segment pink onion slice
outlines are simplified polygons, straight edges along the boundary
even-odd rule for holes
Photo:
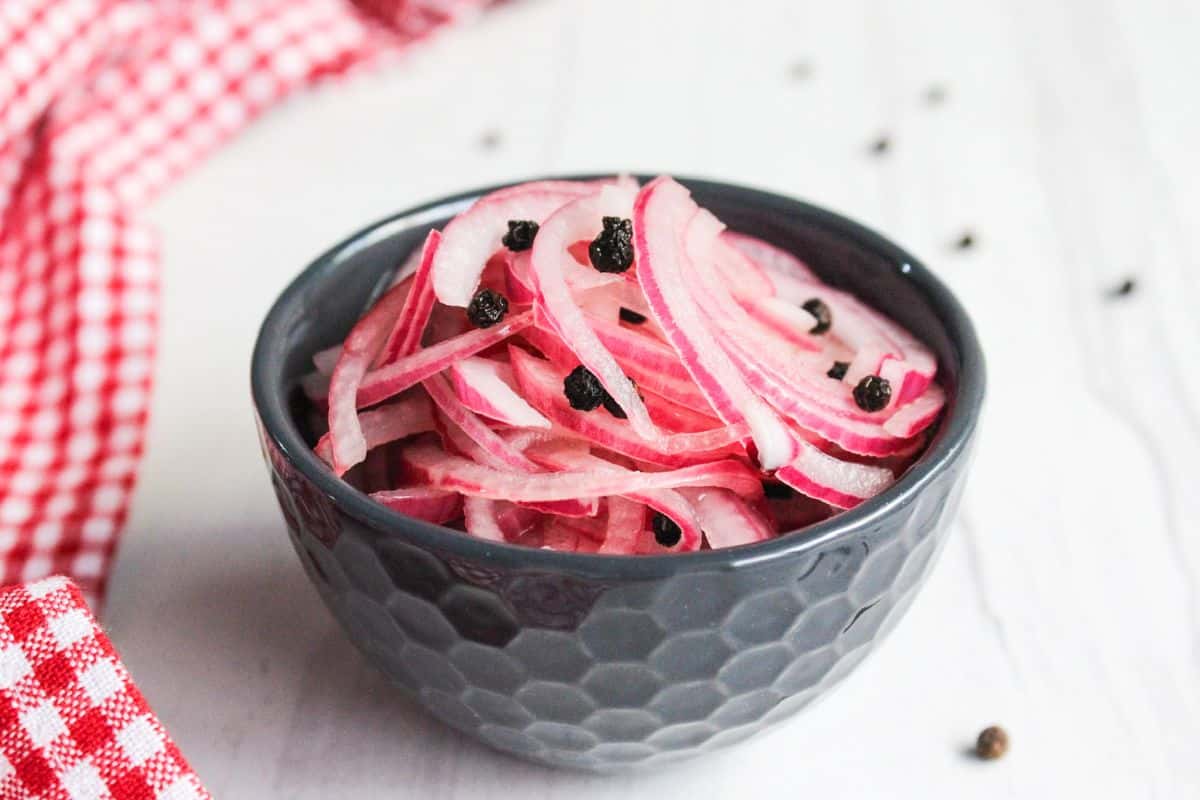
[[[816,277],[805,263],[791,253],[755,237],[726,230],[722,235],[723,240],[738,250],[766,272],[773,279],[782,276],[786,278],[815,281]]]
[[[826,361],[831,364],[835,360],[847,360],[843,353],[849,352],[842,348],[831,353],[827,342],[824,349],[809,332],[814,324],[814,317],[802,308],[776,297],[758,297],[740,303],[747,312],[756,318],[774,334],[783,338],[791,344],[807,350],[822,350]]]
[[[894,414],[882,424],[884,429],[896,436],[905,437],[913,436],[929,427],[937,418],[945,404],[946,398],[944,389],[936,383],[931,383],[919,397],[896,410]]]
[[[720,234],[724,225],[707,211],[701,208],[690,220],[685,231],[685,247],[694,278],[691,285],[697,301],[724,338],[733,336],[743,341],[753,341],[756,348],[777,354],[778,358],[802,360],[811,363],[814,358],[811,353],[822,350],[823,344],[808,333],[812,321],[800,327],[792,324],[772,324],[750,314],[735,297],[725,276],[721,275],[716,266],[719,256]]]
[[[357,405],[361,407],[373,405],[405,390],[431,376],[440,372],[459,360],[474,355],[502,341],[529,326],[534,318],[531,311],[507,319],[489,328],[477,329],[440,341],[368,374],[357,388]]]
[[[652,313],[694,381],[721,418],[728,424],[747,423],[757,447],[759,461],[765,469],[772,469],[789,460],[794,454],[792,439],[781,420],[748,386],[737,369],[722,351],[695,304],[685,279],[685,260],[680,239],[683,227],[697,209],[685,188],[668,178],[660,178],[643,188],[635,204],[633,222],[638,278]]]
[[[453,425],[446,433],[459,451],[476,462],[495,469],[513,471],[519,473],[537,473],[542,471],[539,465],[525,456],[523,452],[490,428],[467,407],[459,405],[444,376],[438,375],[425,380],[423,384],[440,413]],[[594,498],[574,498],[534,504],[539,510],[570,516],[590,516],[597,513],[598,501]],[[455,437],[460,432],[468,441]]]
[[[863,420],[878,426],[881,416],[866,413],[855,405],[848,387],[824,376],[833,359],[799,351],[769,332],[755,327],[756,323],[746,315],[744,309],[731,310],[729,295],[722,296],[723,288],[708,262],[711,257],[706,241],[711,242],[720,223],[706,211],[700,211],[689,224],[687,245],[697,279],[698,299],[721,330],[721,344],[737,366],[748,384],[782,411],[778,394],[812,408],[814,403],[823,406],[835,414]],[[763,381],[773,380],[773,386],[764,388]]]
[[[797,440],[800,445],[800,455],[793,461],[777,470],[775,477],[798,491],[812,498],[843,509],[850,508],[879,493],[892,484],[895,478],[892,472],[885,468],[842,461],[824,453],[804,440]]]
[[[550,429],[551,422],[530,406],[517,392],[511,366],[494,360],[471,356],[451,365],[449,373],[456,397],[462,405],[480,415],[510,426]]]
[[[652,419],[662,428],[675,433],[696,433],[714,430],[723,426],[722,422],[714,416],[706,412],[712,410],[701,404],[702,411],[694,407],[679,403],[647,390],[642,395]]]
[[[559,517],[548,519],[543,530],[543,547],[564,552],[570,552],[593,553],[598,551],[599,543],[596,539],[588,535],[588,531],[580,528],[575,521]]]
[[[625,283],[625,279],[621,274],[605,273],[588,266],[580,264],[567,252],[559,263],[564,280],[573,293],[598,293],[601,289],[614,293],[617,286]],[[593,234],[599,231],[598,227]]]
[[[601,218],[605,216],[627,217],[634,197],[632,190],[604,186],[598,193],[574,200],[551,215],[541,227],[532,247],[531,273],[538,291],[538,309],[546,321],[578,358],[581,364],[591,371],[627,415],[630,426],[641,438],[654,439],[660,435],[633,386],[618,363],[598,339],[572,295],[563,273],[564,261],[580,268],[566,250],[576,240],[594,237],[599,231]]]
[[[878,422],[863,421],[839,416],[815,403],[796,390],[797,383],[787,384],[770,372],[762,370],[739,352],[738,359],[754,376],[755,385],[759,393],[781,413],[788,417],[797,425],[850,452],[874,456],[892,455],[908,447],[909,442],[890,433]]]
[[[672,552],[684,552],[698,549],[702,541],[701,527],[694,510],[679,491],[664,489],[626,492],[621,495],[629,500],[640,503],[674,521],[681,529],[680,542],[668,549]],[[556,470],[582,472],[602,472],[636,474],[617,465],[596,456],[567,449],[540,446],[535,448],[533,457],[542,464]]]
[[[496,508],[498,501],[473,496],[463,498],[463,513],[465,525],[468,533],[478,538],[491,541],[504,542],[507,538],[497,519]]]
[[[391,363],[400,357],[410,355],[420,346],[422,335],[429,320],[435,300],[432,287],[431,274],[432,263],[441,242],[441,232],[431,229],[424,243],[420,262],[414,274],[413,282],[396,324],[375,361],[375,368]]]
[[[708,400],[695,386],[690,375],[673,349],[661,342],[625,327],[605,320],[589,317],[588,321],[601,342],[614,356],[623,370],[636,382],[638,386],[694,407],[711,410]]]
[[[370,498],[401,513],[435,524],[443,524],[461,516],[463,511],[463,497],[457,493],[417,487],[419,488],[402,488],[371,493]]]
[[[472,298],[484,266],[491,255],[502,247],[501,239],[507,231],[507,222],[511,220],[531,220],[539,223],[571,199],[596,192],[597,185],[577,182],[543,181],[507,188],[481,198],[447,225],[443,232],[443,240],[433,264],[433,287],[438,300],[448,306],[466,307]]]
[[[384,343],[394,321],[402,308],[407,292],[402,284],[390,290],[358,321],[344,340],[341,353],[332,374],[328,398],[329,406],[328,416],[331,463],[335,472],[340,475],[366,457],[367,443],[359,423],[355,398],[370,364]]]
[[[414,394],[398,401],[358,413],[359,424],[369,450],[406,437],[433,430],[434,426],[431,408],[427,397],[422,394]],[[318,456],[332,466],[332,447],[330,434],[324,434],[314,448]]]
[[[728,459],[656,473],[639,472],[549,473],[526,475],[501,472],[446,453],[434,445],[419,442],[401,449],[401,462],[416,484],[469,495],[520,502],[539,502],[693,486],[713,486],[727,488],[749,498],[761,496],[762,488],[756,475],[741,463]]]
[[[698,489],[678,489],[681,495],[689,501],[696,514],[707,541],[712,548],[730,547],[764,541],[775,537],[776,533],[768,520],[740,496],[727,490],[714,488]]]
[[[537,294],[530,276],[530,251],[523,251],[518,253],[510,253],[506,258],[505,284],[509,301],[516,304],[529,305],[535,302]]]
[[[686,189],[665,176],[639,190],[635,181],[545,182],[510,187],[483,197],[410,256],[389,291],[357,323],[343,344],[314,355],[315,372],[300,378],[303,390],[328,418],[329,431],[314,448],[340,475],[358,463],[348,480],[380,501],[424,519],[452,524],[483,540],[585,553],[656,554],[757,543],[883,492],[920,456],[947,401],[933,352],[901,326],[847,293],[821,283],[798,258],[762,240],[731,232],[693,201]],[[605,215],[633,219],[635,264],[624,273],[607,274],[592,268],[587,250]],[[581,364],[595,375],[626,414],[573,409],[564,392],[563,377]],[[480,286],[505,293],[511,311],[499,325],[475,330],[463,309]],[[893,388],[887,408],[871,413],[857,406],[852,387],[866,375],[878,375]],[[527,219],[541,225],[530,250],[514,253],[501,245],[510,221]],[[668,548],[656,542],[653,514],[662,514],[680,526],[680,543]],[[801,307],[816,297],[829,307],[834,323],[820,334],[811,333],[816,315]],[[798,490],[791,498],[763,498],[763,480],[779,481]],[[826,375],[836,361],[848,365],[840,378]]]
[[[646,390],[708,413],[715,414],[704,395],[698,390],[673,350],[661,342],[636,332],[589,315],[588,321],[602,343],[609,350],[627,376],[634,380],[639,390]],[[544,355],[558,368],[566,372],[577,364],[574,354],[554,331],[535,327],[523,331],[524,338]]]
[[[775,292],[774,285],[768,273],[754,260],[750,258],[727,238],[728,233],[724,231],[715,245],[719,255],[714,265],[731,293],[739,299],[746,299],[772,296]]]
[[[602,554],[611,554],[630,555],[635,554],[639,537],[645,526],[646,514],[644,505],[619,496],[614,496],[607,499],[608,515],[604,540],[597,551]]]
[[[747,434],[744,426],[725,426],[708,431],[664,435],[652,442],[635,437],[629,427],[603,409],[585,412],[571,408],[563,392],[563,377],[550,364],[513,347],[509,353],[515,376],[523,394],[533,407],[553,422],[603,447],[636,459],[671,466],[683,466],[722,457]]]
[[[584,536],[598,543],[602,541],[605,534],[607,519],[598,517],[586,518],[563,518],[564,521],[578,531]]]
[[[446,377],[442,375],[435,375],[423,381],[423,386],[441,413],[486,452],[488,465],[524,472],[538,472],[538,466],[490,428],[471,410],[459,402]]]
[[[866,374],[872,360],[878,357],[882,369],[887,369],[888,373],[880,376],[887,378],[893,389],[892,400],[884,416],[922,393],[936,374],[936,358],[930,349],[897,323],[864,304],[853,296],[823,284],[779,279],[780,296],[798,304],[818,296],[830,309],[833,321],[830,333],[860,355],[859,360],[847,374],[846,381],[854,384]],[[895,363],[885,364],[885,359]]]

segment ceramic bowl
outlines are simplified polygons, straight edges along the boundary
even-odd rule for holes
[[[896,624],[917,594],[945,539],[963,487],[984,393],[984,360],[969,318],[944,284],[903,249],[852,221],[804,202],[743,187],[683,179],[697,200],[737,231],[748,232],[797,254],[825,280],[850,291],[902,323],[935,350],[950,403],[924,456],[891,489],[852,510],[769,542],[729,549],[653,557],[616,557],[534,550],[484,541],[392,512],[336,477],[312,453],[296,384],[314,352],[342,340],[380,279],[420,243],[431,226],[441,226],[488,189],[461,194],[408,210],[365,228],[316,259],[280,296],[262,326],[253,357],[252,388],[265,456],[292,543],[308,576],[353,643],[399,688],[448,725],[499,750],[549,765],[601,770],[674,761],[732,744],[791,716],[847,676]]]

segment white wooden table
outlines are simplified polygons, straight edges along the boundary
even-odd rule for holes
[[[690,0],[525,0],[445,37],[386,72],[301,97],[276,110],[163,198],[152,212],[164,232],[166,263],[163,338],[149,447],[105,619],[134,676],[218,798],[734,797],[1200,797],[1200,498],[1195,481],[1200,439],[1200,101],[1200,6],[1190,0],[880,0],[741,0],[725,3]],[[745,182],[815,200],[876,227],[923,256],[958,292],[976,319],[990,360],[990,405],[964,512],[931,582],[893,637],[838,692],[791,723],[716,758],[660,773],[606,778],[551,772],[496,755],[442,728],[397,696],[340,635],[292,555],[255,444],[246,374],[255,331],[270,302],[308,258],[364,222],[446,192],[532,174],[595,169],[667,171]],[[1010,729],[1014,747],[1006,759],[985,765],[963,756],[978,730],[995,721]],[[1117,302],[1103,292],[1132,273],[1138,290]],[[977,246],[959,251],[953,242],[969,229]],[[886,134],[888,153],[872,156],[869,143]],[[924,97],[934,84],[947,93],[939,106]]]

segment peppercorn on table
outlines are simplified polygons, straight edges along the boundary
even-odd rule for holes
[[[652,0],[530,0],[505,5],[377,73],[297,98],[270,114],[165,196],[152,213],[164,233],[165,283],[161,352],[148,450],[104,619],[131,672],[215,797],[306,798],[446,797],[629,797],[1190,797],[1200,795],[1200,659],[1200,497],[1192,489],[1200,432],[1197,306],[1200,112],[1190,80],[1200,69],[1200,13],[1170,0],[1042,3],[933,0],[831,3],[749,0],[731,6]],[[367,221],[450,191],[533,175],[613,169],[709,176],[807,198],[865,222],[916,252],[952,286],[973,314],[990,361],[990,401],[962,514],[930,583],[889,640],[829,698],[777,730],[711,757],[659,772],[601,777],[549,771],[491,753],[409,706],[346,642],[296,564],[256,451],[245,373],[256,328],[277,292],[316,251]]]

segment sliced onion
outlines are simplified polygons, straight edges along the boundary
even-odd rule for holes
[[[824,453],[806,442],[799,440],[800,454],[795,460],[776,471],[776,478],[807,496],[839,508],[850,508],[879,493],[892,484],[895,478],[892,472],[885,468],[842,461]]]
[[[401,513],[435,524],[443,524],[459,517],[463,512],[463,497],[456,493],[424,488],[401,488],[374,492],[370,495],[372,499]]]
[[[769,521],[759,512],[738,495],[725,489],[712,488],[698,489],[678,489],[681,495],[689,501],[696,514],[707,541],[712,548],[731,547],[763,541],[773,538],[776,534]]]
[[[463,499],[463,513],[465,525],[468,532],[477,538],[499,542],[505,541],[507,538],[497,519],[496,512],[497,501],[472,496]]]
[[[608,499],[608,514],[604,540],[597,552],[603,554],[635,554],[640,536],[645,527],[646,514],[644,505],[619,496],[613,496]]]
[[[401,309],[407,293],[402,284],[387,291],[351,330],[344,342],[330,381],[328,418],[330,442],[330,460],[335,472],[340,475],[363,459],[367,451],[367,443],[359,424],[355,398],[370,364],[384,343],[394,321]],[[398,394],[399,390],[386,396]]]
[[[791,344],[807,350],[822,350],[827,362],[831,364],[835,360],[845,360],[843,353],[848,352],[843,348],[834,351],[827,345],[823,348],[817,343],[815,337],[809,332],[815,323],[811,314],[802,308],[777,297],[766,296],[753,298],[740,302],[745,310],[758,319],[762,325],[768,327],[773,334],[783,338]]]
[[[433,287],[438,300],[447,306],[466,307],[472,298],[484,266],[492,254],[502,247],[501,239],[507,231],[507,222],[511,220],[531,220],[539,223],[571,199],[596,192],[596,185],[581,182],[543,181],[508,188],[483,197],[449,223],[443,231],[443,240],[433,264]]]
[[[534,408],[555,423],[603,447],[639,460],[670,466],[680,466],[711,460],[736,451],[730,451],[746,434],[745,427],[725,426],[708,431],[665,435],[652,442],[638,438],[622,420],[617,419],[603,409],[585,412],[571,408],[563,392],[563,375],[546,362],[516,348],[511,348],[510,357],[516,379],[524,396]]]
[[[414,435],[433,430],[433,415],[428,399],[424,394],[415,394],[401,400],[358,413],[358,421],[368,450]],[[314,448],[319,457],[333,466],[331,435],[325,434]]]
[[[517,393],[511,367],[505,363],[473,356],[457,362],[450,367],[449,374],[458,402],[476,413],[510,426],[550,429],[550,421],[534,409]]]
[[[486,425],[482,420],[466,407],[458,404],[444,377],[439,375],[426,380],[423,384],[440,412],[452,425],[445,433],[453,441],[456,450],[480,464],[496,469],[528,474],[542,472],[540,466],[526,456],[506,439]],[[579,498],[533,504],[540,510],[570,516],[591,516],[597,513],[598,501],[594,498]]]
[[[432,264],[440,245],[441,233],[433,229],[428,235],[423,246],[421,259],[413,277],[413,282],[396,324],[375,361],[375,368],[394,362],[397,358],[409,355],[419,347],[422,336],[430,318],[434,303],[434,297],[431,276]]]
[[[621,495],[625,498],[640,503],[674,521],[681,529],[680,541],[668,550],[682,552],[699,549],[702,539],[701,527],[694,511],[681,492],[669,489],[626,492]],[[595,456],[573,450],[541,446],[534,449],[533,457],[545,466],[561,471],[590,472],[600,472],[638,474]]]
[[[634,431],[644,439],[655,439],[659,434],[635,389],[617,362],[601,343],[573,298],[562,271],[564,262],[577,266],[567,251],[570,243],[599,233],[601,218],[605,216],[627,217],[634,197],[633,192],[615,187],[604,187],[598,193],[572,201],[549,217],[539,231],[532,248],[531,273],[538,292],[538,308],[548,324],[577,356],[581,364],[591,371],[625,413]]]
[[[442,375],[435,375],[425,380],[422,384],[440,412],[486,453],[479,461],[497,468],[506,468],[522,472],[538,472],[537,465],[513,447],[503,438],[489,427],[471,410],[459,402],[447,379]]]
[[[519,253],[510,253],[505,255],[505,285],[509,301],[516,304],[529,305],[535,302],[537,294],[530,276],[530,251],[523,251]]]
[[[660,178],[645,187],[639,195],[635,207],[633,221],[639,280],[651,311],[694,381],[721,418],[730,425],[746,422],[758,448],[758,458],[764,468],[772,469],[791,458],[794,452],[792,438],[777,415],[758,398],[720,348],[690,295],[685,277],[685,259],[680,240],[683,228],[697,208],[684,188],[670,179]]]
[[[502,472],[444,452],[435,445],[420,442],[402,448],[401,459],[415,484],[470,495],[520,502],[539,502],[693,486],[709,486],[724,487],[748,497],[761,496],[762,489],[756,475],[738,461],[724,460],[656,473],[638,472],[551,473],[524,475]]]
[[[944,390],[937,383],[931,383],[920,397],[898,409],[883,425],[884,429],[895,436],[902,437],[914,436],[929,427],[937,418],[945,404],[946,398]]]
[[[459,360],[475,355],[519,332],[532,323],[532,312],[525,312],[488,328],[473,330],[439,342],[372,372],[368,373],[357,388],[357,407],[370,406],[397,394],[440,372]]]
[[[380,502],[421,519],[453,524],[480,539],[583,553],[658,554],[751,544],[858,504],[884,490],[918,459],[948,398],[936,379],[935,354],[899,324],[816,278],[800,259],[760,239],[729,232],[669,177],[639,188],[624,176],[614,181],[533,183],[497,191],[481,199],[410,255],[397,278],[340,345],[314,355],[316,370],[299,381],[315,408],[324,406],[330,429],[314,448],[339,474],[366,460],[347,478]],[[603,273],[591,266],[588,250],[606,215],[633,219],[635,262],[625,273]],[[621,409],[576,410],[565,395],[564,378],[581,364],[593,373]],[[480,286],[505,294],[511,312],[492,328],[474,329],[462,309]],[[892,390],[887,408],[868,412],[858,406],[852,388],[868,374],[887,380]],[[530,250],[511,252],[499,240],[517,219],[541,225]],[[656,513],[671,519],[682,531],[678,544],[666,548],[655,539]],[[814,334],[815,314],[802,307],[819,298],[831,311],[832,326]],[[764,499],[761,482],[774,480],[797,489],[795,497]],[[837,361],[847,365],[838,379],[826,375]]]
[[[723,240],[746,256],[769,275],[772,282],[779,277],[809,281],[816,281],[816,277],[805,263],[792,254],[753,236],[727,231],[722,234]]]
[[[611,352],[627,375],[637,383],[638,387],[675,400],[680,403],[715,414],[706,397],[697,388],[675,351],[663,343],[621,325],[590,317],[589,323],[604,346]]]

